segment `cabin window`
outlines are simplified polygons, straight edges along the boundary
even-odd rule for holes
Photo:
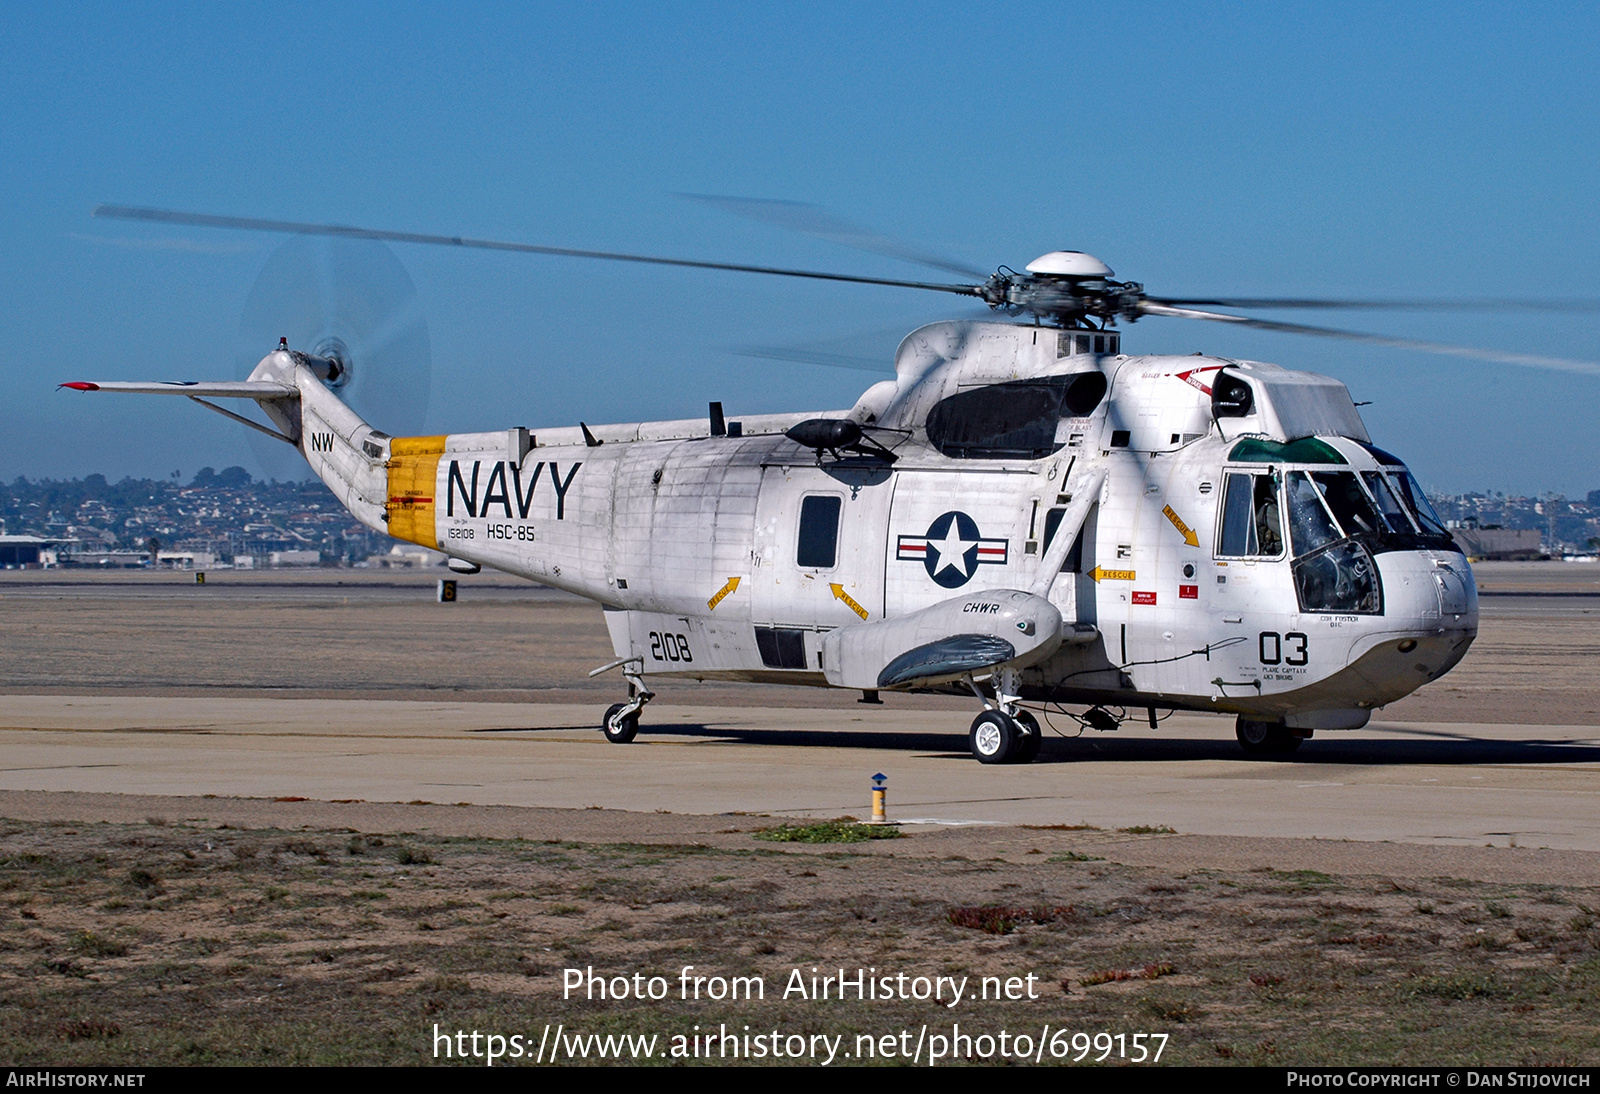
[[[1081,333],[1063,332],[1058,335],[1057,357],[1064,357],[1074,355],[1117,355],[1120,351],[1120,334],[1116,332],[1102,333]]]
[[[1064,417],[1082,417],[1092,412],[1105,396],[1108,384],[1105,376],[1097,371],[1066,376],[983,386],[948,397],[932,408],[926,423],[929,441],[947,457],[962,459],[1035,459],[1050,455],[1063,447],[1056,439],[1059,421]]]
[[[1047,552],[1067,511],[1066,508],[1058,507],[1048,511],[1046,515],[1041,553]],[[1067,573],[1080,573],[1083,547],[1081,526],[1073,544],[1064,559],[1060,572]]]
[[[764,667],[776,669],[805,669],[804,632],[799,629],[766,627],[754,627],[757,645]]]
[[[1391,487],[1431,548],[1460,551],[1460,547],[1456,544],[1414,477],[1399,458],[1368,443],[1357,441],[1361,446],[1372,455],[1383,468],[1384,474],[1364,473],[1365,480],[1382,507],[1385,499],[1379,495],[1384,485]]]
[[[801,568],[831,569],[836,565],[842,498],[836,495],[810,495],[802,500],[796,556],[796,564]]]
[[[1270,472],[1262,474],[1230,473],[1225,476],[1222,528],[1219,554],[1228,557],[1280,557],[1283,552],[1283,538],[1277,475]]]

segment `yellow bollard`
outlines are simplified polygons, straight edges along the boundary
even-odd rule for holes
[[[871,824],[885,824],[889,822],[886,813],[886,775],[879,773],[873,776],[872,799],[872,809]]]

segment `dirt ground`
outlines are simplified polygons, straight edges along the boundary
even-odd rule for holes
[[[437,1030],[522,1038],[523,1064],[559,1024],[568,1053],[598,1063],[639,1053],[589,1036],[655,1036],[655,1057],[709,1029],[835,1038],[836,1063],[883,1059],[883,1037],[892,1037],[895,1062],[922,1035],[921,1059],[959,1031],[992,1039],[944,1049],[971,1062],[1000,1062],[1004,1030],[1016,1056],[1024,1035],[1043,1061],[1132,1059],[1132,1034],[1164,1035],[1162,1064],[1593,1064],[1600,1055],[1600,934],[1596,885],[1508,879],[1540,875],[1539,852],[1450,849],[1433,876],[1344,873],[1289,867],[1136,865],[1140,858],[1208,858],[1174,834],[1050,829],[924,833],[866,843],[763,843],[757,818],[669,819],[644,839],[448,836],[421,832],[447,810],[412,807],[412,830],[387,806],[381,832],[359,823],[337,827],[237,827],[224,818],[251,803],[166,799],[184,813],[137,822],[7,822],[0,830],[0,1054],[6,1063],[440,1063]],[[813,975],[884,978],[966,979],[963,1000],[810,998]],[[570,969],[607,979],[660,976],[661,1000],[562,998]],[[686,965],[707,995],[735,977],[761,977],[763,999],[681,999]],[[604,831],[608,818],[523,810],[548,830]],[[986,976],[1019,998],[976,999]]]

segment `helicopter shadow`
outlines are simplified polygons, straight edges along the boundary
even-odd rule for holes
[[[1253,761],[1292,764],[1334,764],[1356,766],[1440,765],[1451,766],[1600,763],[1600,744],[1554,738],[1503,740],[1422,734],[1400,739],[1335,738],[1307,740],[1295,754],[1249,756],[1234,739],[1165,739],[1147,736],[1052,737],[1047,731],[1036,763]],[[687,724],[656,730],[672,736],[770,746],[802,746],[932,754],[938,758],[972,762],[966,734],[870,731],[861,729],[821,730],[751,729],[721,725]],[[641,738],[649,735],[652,727],[641,727]]]
[[[750,729],[719,724],[689,723],[669,725],[640,725],[639,737],[686,737],[709,743],[721,742],[773,746],[800,746],[926,752],[953,752],[969,758],[966,734],[855,730],[792,730]],[[471,730],[468,732],[486,734],[599,731],[594,725],[577,726],[503,727]]]
[[[1233,740],[1162,739],[1143,737],[1109,740],[1102,738],[1044,739],[1037,763],[1243,761],[1304,765],[1387,766],[1461,766],[1600,763],[1600,745],[1559,739],[1518,740],[1514,741],[1432,736],[1407,739],[1334,738],[1308,740],[1294,753],[1279,755],[1249,755]]]
[[[1600,744],[1556,738],[1497,740],[1390,728],[1407,736],[1376,739],[1333,735],[1308,741],[1288,755],[1246,755],[1235,740],[1102,735],[1067,738],[1046,733],[1036,763],[1252,761],[1288,764],[1332,764],[1356,766],[1438,765],[1442,766],[1600,764]],[[848,729],[825,730],[748,728],[721,724],[690,723],[667,726],[640,726],[640,739],[656,736],[763,746],[792,746],[931,754],[936,758],[967,762],[972,760],[966,734]],[[479,728],[474,733],[539,733],[595,730],[593,726]]]

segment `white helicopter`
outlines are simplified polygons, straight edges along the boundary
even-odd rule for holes
[[[1092,729],[1114,730],[1132,709],[1223,712],[1237,716],[1237,738],[1248,753],[1290,753],[1317,730],[1349,729],[1458,664],[1477,634],[1478,602],[1472,570],[1403,462],[1372,443],[1345,385],[1328,377],[1223,357],[1126,356],[1115,321],[1157,316],[1212,320],[1526,364],[1589,369],[1590,365],[1254,319],[1197,308],[1350,307],[1358,301],[1157,299],[1086,253],[1060,250],[969,284],[939,284],[103,205],[95,215],[164,223],[516,251],[906,287],[972,296],[1018,321],[938,322],[909,333],[894,356],[895,378],[874,384],[847,410],[726,418],[715,403],[707,419],[396,437],[363,420],[339,395],[360,363],[333,342],[308,353],[282,342],[241,382],[71,382],[72,389],[185,395],[294,446],[355,517],[370,528],[447,553],[457,573],[489,567],[587,597],[602,605],[617,659],[592,673],[621,669],[629,694],[600,720],[609,741],[633,740],[653,675],[857,688],[870,703],[885,689],[970,693],[982,707],[969,732],[972,754],[983,763],[1030,762],[1039,752],[1042,728],[1025,704],[1087,707],[1073,720]],[[214,396],[255,400],[271,428],[205,401]]]

